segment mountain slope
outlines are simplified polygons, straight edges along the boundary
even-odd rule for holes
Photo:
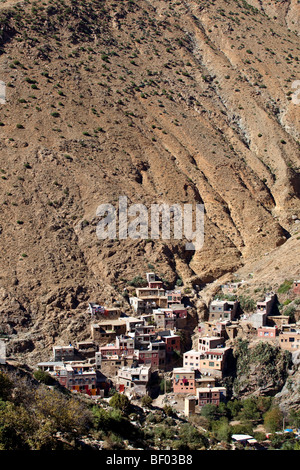
[[[172,284],[178,276],[202,284],[234,271],[261,254],[281,246],[296,231],[299,214],[299,104],[294,102],[292,85],[299,75],[299,23],[295,20],[299,6],[294,2],[200,1],[120,1],[47,2],[8,2],[1,4],[1,78],[6,84],[7,103],[0,108],[1,230],[1,286],[3,324],[9,321],[12,331],[28,331],[42,347],[47,347],[64,332],[71,336],[75,334],[89,299],[110,303],[123,297],[117,294],[136,275],[153,269]],[[185,251],[182,241],[148,240],[99,240],[96,235],[97,207],[103,203],[117,204],[121,195],[127,195],[130,204],[143,203],[148,207],[156,203],[205,203],[205,239],[203,248],[196,253]],[[71,320],[64,311],[72,311]]]

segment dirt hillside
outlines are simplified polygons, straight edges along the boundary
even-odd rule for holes
[[[299,125],[300,105],[295,88],[299,79],[299,5],[296,0],[286,1],[148,1],[74,0],[5,2],[0,3],[0,79],[6,83],[6,104],[0,106],[0,157],[1,185],[0,210],[1,275],[0,284],[2,328],[15,338],[27,339],[19,346],[37,358],[42,351],[46,357],[53,343],[86,335],[86,307],[89,300],[111,304],[115,301],[123,302],[122,291],[134,277],[153,270],[172,285],[179,276],[186,282],[205,285],[241,268],[250,271],[254,260],[263,260],[267,251],[279,270],[286,269],[286,254],[282,250],[293,237],[292,262],[287,268],[291,277],[298,275],[299,245]],[[205,204],[205,236],[203,248],[196,252],[186,251],[181,240],[134,240],[99,240],[96,235],[97,207],[102,203],[118,204],[119,197],[127,195],[129,204]]]

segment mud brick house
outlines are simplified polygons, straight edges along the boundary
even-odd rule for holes
[[[75,360],[74,359],[76,355],[75,348],[75,347],[71,345],[67,345],[69,346],[54,346],[53,349],[53,358],[54,362],[67,361]]]
[[[169,290],[171,291],[166,291],[167,300],[168,304],[168,308],[171,304],[181,304],[182,298],[182,296],[181,291],[177,290]]]
[[[251,315],[248,319],[248,321],[253,327],[257,329],[267,325],[267,318],[271,313],[273,309],[275,303],[276,297],[274,294],[271,294],[266,296],[265,300],[261,302],[257,302],[256,307],[256,312]]]
[[[86,359],[94,358],[95,354],[98,350],[98,346],[92,341],[80,341],[82,342],[77,342],[76,347],[79,356]]]
[[[227,357],[232,348],[227,348],[213,349],[202,353],[200,358],[200,362],[199,371],[203,374],[209,374],[215,377],[219,378],[223,378],[224,374],[226,371],[227,361]]]
[[[224,337],[218,336],[200,336],[198,340],[198,349],[200,352],[207,351],[214,348],[221,347],[224,345],[225,341]]]
[[[136,296],[141,299],[150,298],[158,298],[163,297],[161,298],[166,298],[165,294],[165,290],[162,288],[140,287],[142,288],[136,288]]]
[[[157,335],[156,330],[154,325],[141,325],[136,327],[135,332],[135,348],[140,349],[147,349],[152,340],[153,341],[154,341]]]
[[[272,327],[264,326],[257,329],[257,337],[265,340],[271,339],[269,340],[275,340],[278,333],[278,330],[276,326]]]
[[[89,303],[88,309],[91,314],[93,321],[101,320],[116,319],[120,318],[121,314],[122,313],[120,308],[113,307],[109,308],[93,303]]]
[[[186,325],[187,311],[184,307],[179,304],[175,304],[168,308],[163,308],[153,309],[151,314],[143,315],[142,314],[141,318],[148,322],[152,322],[158,329],[167,329],[182,328]]]
[[[274,316],[269,315],[267,318],[267,325],[270,326],[276,326],[281,331],[284,326],[289,324],[289,316],[285,315],[272,315]]]
[[[272,294],[267,295],[264,301],[260,302],[257,302],[256,307],[257,312],[264,312],[268,315],[266,316],[270,315],[271,312],[273,308],[276,298],[276,296],[275,295],[271,293]]]
[[[165,328],[165,314],[164,309],[154,309],[153,308],[152,313],[143,315],[140,317],[146,322],[144,323],[153,324],[157,329],[161,328]]]
[[[151,272],[152,273],[146,273],[146,278],[148,283],[148,287],[153,288],[159,288],[159,289],[163,288],[163,283],[161,280],[157,279],[157,277],[155,273]]]
[[[147,394],[147,389],[151,374],[151,370],[150,367],[144,366],[140,366],[138,367],[123,367],[119,369],[116,381],[116,387],[120,393],[126,393],[132,395],[143,396]]]
[[[165,368],[166,358],[166,346],[164,341],[154,341],[150,343],[147,349],[141,348],[143,349],[136,350],[138,357],[138,363],[151,367],[151,370],[157,370]]]
[[[185,416],[189,417],[190,414],[194,414],[195,413],[196,405],[196,397],[194,396],[186,396],[184,400],[184,412]]]
[[[166,352],[167,356],[172,355],[174,351],[180,351],[181,349],[181,337],[178,335],[173,332],[175,331],[169,330],[165,330],[167,331],[162,331],[158,333],[158,337],[162,339],[161,340],[165,342],[166,346]]]
[[[176,320],[175,324],[176,328],[180,329],[184,328],[187,324],[187,319],[188,311],[186,307],[182,304],[171,304],[169,307],[170,311],[176,316]]]
[[[294,325],[288,325],[285,331],[280,332],[278,338],[280,347],[288,351],[292,352],[300,350],[300,326]]]
[[[91,332],[92,340],[100,344],[105,344],[110,343],[115,341],[116,337],[126,333],[126,323],[124,319],[120,319],[118,320],[112,320],[104,322],[94,323],[91,324]]]
[[[115,355],[120,356],[122,355],[127,356],[132,356],[134,353],[134,342],[135,344],[134,338],[125,335],[121,335],[116,337],[116,340],[114,344],[110,344],[103,346],[99,348],[99,353],[101,353],[102,357],[106,357]]]
[[[220,337],[224,338],[224,340],[230,339],[232,340],[237,336],[238,332],[238,321],[221,320],[221,321],[210,322],[206,322],[205,329],[204,327],[203,332],[201,327],[200,333],[205,333],[209,336],[213,336]]]
[[[196,394],[198,401],[198,406],[201,407],[210,404],[218,405],[226,400],[226,388],[224,387],[200,387],[202,388],[197,388],[196,393]]]
[[[144,313],[151,313],[154,307],[155,309],[156,305],[156,304],[143,299],[141,299],[135,296],[129,298],[129,300],[130,304],[134,311],[137,315],[140,315]]]
[[[180,368],[173,368],[173,377],[172,381],[173,387],[173,392],[177,394],[191,394],[195,395],[196,391],[195,371],[189,368],[182,367]]]
[[[144,325],[144,321],[142,318],[132,317],[123,317],[122,320],[124,320],[126,325],[126,332],[127,334],[132,333],[134,333],[136,328],[139,326],[143,326]]]
[[[63,386],[69,390],[85,393],[89,395],[95,395],[99,394],[99,390],[97,386],[97,379],[96,370],[90,364],[82,363],[76,363],[72,364],[57,361],[59,362],[42,362],[37,364],[37,368],[47,372],[51,375]]]
[[[198,388],[215,387],[216,385],[216,378],[211,376],[205,375],[197,375],[196,373],[196,394]]]
[[[107,345],[99,348],[99,351],[95,354],[96,368],[101,370],[103,374],[111,377],[117,375],[118,371],[121,367],[129,366],[130,367],[137,363],[138,357],[135,352],[134,347],[134,339],[126,336],[116,337],[116,343]]]
[[[231,301],[215,300],[210,303],[209,310],[209,321],[214,321],[227,320],[231,321],[235,319],[238,313],[239,305],[239,301]]]
[[[177,314],[172,311],[174,310],[170,309],[164,309],[165,320],[164,323],[164,329],[168,330],[174,330],[174,328],[178,328]]]

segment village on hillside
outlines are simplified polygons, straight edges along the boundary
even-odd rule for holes
[[[127,298],[132,310],[132,316],[128,316],[118,307],[107,307],[91,301],[88,305],[87,312],[90,328],[90,340],[66,345],[57,345],[53,347],[53,354],[49,361],[36,363],[36,369],[49,373],[64,387],[75,393],[84,393],[95,399],[109,397],[116,391],[127,396],[131,399],[138,399],[157,391],[157,376],[163,377],[163,389],[157,394],[162,397],[161,405],[171,399],[171,404],[177,405],[178,410],[188,416],[200,410],[206,404],[219,404],[226,401],[226,387],[222,380],[233,372],[234,363],[232,359],[233,343],[242,328],[250,330],[253,340],[271,342],[292,353],[300,349],[300,324],[290,322],[290,317],[276,312],[276,293],[268,293],[263,301],[257,302],[253,312],[245,313],[238,300],[227,300],[236,286],[233,284],[221,285],[224,299],[216,298],[209,305],[207,321],[198,322],[194,329],[195,318],[192,314],[193,306],[185,290],[179,287],[173,290],[166,290],[162,281],[158,279],[154,272],[146,273],[147,287],[136,287],[136,295]],[[5,343],[1,341],[0,355],[2,364],[5,363]],[[292,289],[294,294],[300,294],[300,281],[294,281]],[[189,350],[188,345],[194,345]]]

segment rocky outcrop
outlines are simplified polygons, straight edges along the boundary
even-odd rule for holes
[[[252,396],[273,396],[280,392],[284,386],[287,379],[291,363],[289,353],[274,345],[265,341],[261,341],[250,344],[244,340],[239,340],[234,349],[234,354],[236,361],[236,375],[233,387],[234,396],[241,398]]]

